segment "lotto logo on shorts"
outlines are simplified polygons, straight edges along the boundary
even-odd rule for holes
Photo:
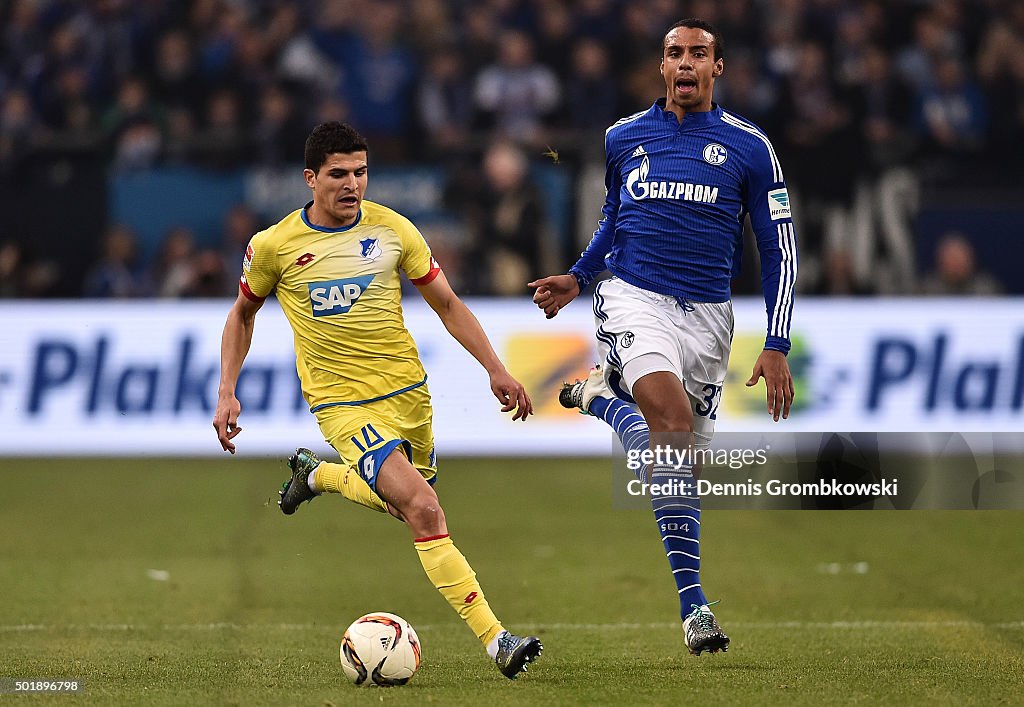
[[[367,288],[375,275],[364,276],[308,284],[313,316],[317,317],[341,314],[348,312]]]

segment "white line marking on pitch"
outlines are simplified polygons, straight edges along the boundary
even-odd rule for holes
[[[151,625],[145,624],[23,624],[0,625],[0,633],[76,631],[122,632],[159,630],[164,631],[216,631],[229,630],[334,631],[338,628],[326,624],[292,623],[270,624],[240,624],[227,622],[207,623]],[[890,630],[894,628],[907,629],[965,628],[1024,629],[1024,620],[991,623],[963,620],[941,621],[854,621],[808,622],[795,621],[781,622],[729,622],[729,626],[738,629],[759,630],[798,629],[821,630]],[[669,622],[647,623],[567,623],[523,624],[519,628],[535,631],[574,631],[666,629],[677,629],[680,624]],[[418,631],[447,630],[451,626],[426,624],[416,626]]]

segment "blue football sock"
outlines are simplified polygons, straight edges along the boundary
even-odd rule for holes
[[[691,605],[704,606],[707,602],[702,590],[699,577],[700,561],[700,499],[697,493],[691,466],[685,465],[676,470],[672,465],[656,465],[651,475],[651,485],[662,485],[662,494],[652,494],[652,505],[655,517],[679,595],[681,616],[685,618],[692,610]],[[667,494],[664,488],[669,485]]]
[[[702,605],[707,603],[699,581],[700,553],[699,537],[700,521],[700,499],[695,490],[691,466],[687,465],[675,470],[672,465],[656,466],[651,475],[651,484],[678,483],[673,494],[652,496],[652,506],[657,524],[677,587],[683,619],[692,611],[691,604]],[[649,449],[649,429],[644,419],[633,406],[621,400],[595,397],[587,410],[610,425],[619,437],[627,454],[632,450],[640,452]],[[681,497],[677,486],[683,483],[689,484],[685,497]],[[642,467],[637,473],[641,481],[646,481],[647,470]]]
[[[649,429],[642,415],[636,411],[635,407],[621,400],[599,397],[595,397],[588,408],[589,412],[609,424],[616,433],[628,455],[630,451],[634,450],[638,453],[649,449]],[[641,467],[636,473],[642,482],[645,478],[645,469]]]

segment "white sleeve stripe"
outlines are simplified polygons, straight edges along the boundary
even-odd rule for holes
[[[755,136],[763,142],[767,148],[772,166],[774,183],[779,183],[783,181],[783,175],[781,166],[771,143],[767,137],[754,126],[744,122],[729,113],[723,112],[722,117],[723,122],[738,128]]]
[[[755,136],[764,143],[768,151],[773,171],[773,178],[775,183],[779,183],[783,181],[783,175],[780,163],[772,145],[768,138],[753,126],[745,123],[727,113],[723,113],[722,120],[728,124],[738,128]]]
[[[781,256],[779,283],[776,295],[776,301],[771,314],[771,320],[769,323],[769,332],[771,336],[779,336],[778,332],[779,326],[779,312],[781,308],[784,297],[785,261],[785,254],[782,228],[783,224],[779,224],[777,227],[778,245],[780,250]]]
[[[727,117],[729,123],[756,134],[767,141],[767,135],[758,127],[754,124],[739,117],[739,116],[723,111],[723,119]],[[774,151],[769,143],[769,148],[774,155]]]
[[[607,128],[605,133],[607,137],[607,135],[612,129],[616,127],[635,120],[639,118],[649,111],[645,110],[620,119]]]
[[[782,294],[782,306],[778,314],[778,336],[785,338],[790,337],[790,303],[793,298],[793,287],[796,277],[794,252],[792,234],[792,228],[790,223],[781,223],[782,238],[785,248],[782,252],[782,262],[785,268],[785,281],[779,284]]]
[[[737,115],[728,112],[723,110],[723,116],[726,116],[733,121],[737,125],[747,127],[745,128],[764,134],[757,126],[750,122],[741,118]]]
[[[789,242],[787,224],[779,224],[777,228],[778,244],[780,252],[780,269],[778,286],[775,305],[773,309],[770,330],[772,336],[784,337],[785,325],[785,316],[787,301],[787,294],[790,284],[791,262],[791,254],[789,250]]]
[[[778,241],[781,256],[779,284],[769,330],[771,335],[783,338],[789,338],[790,325],[794,285],[797,272],[795,237],[794,229],[791,223],[777,225]]]
[[[777,225],[778,240],[781,256],[779,285],[769,327],[770,335],[789,339],[793,299],[793,294],[797,272],[795,234],[792,223]],[[770,140],[755,126],[723,110],[722,117],[723,122],[757,137],[767,148],[773,172],[773,178],[776,183],[783,183],[783,174],[781,166]]]
[[[793,295],[797,270],[795,235],[792,223],[784,224],[789,255],[787,263],[788,267],[788,285],[787,285],[782,314],[783,319],[780,336],[788,339],[790,334]]]

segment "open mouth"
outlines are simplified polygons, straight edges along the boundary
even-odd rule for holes
[[[356,196],[352,195],[339,197],[338,202],[346,206],[355,206],[358,204],[358,200]]]
[[[697,83],[695,79],[689,78],[681,78],[676,80],[675,86],[676,91],[683,94],[691,94],[697,90]]]

